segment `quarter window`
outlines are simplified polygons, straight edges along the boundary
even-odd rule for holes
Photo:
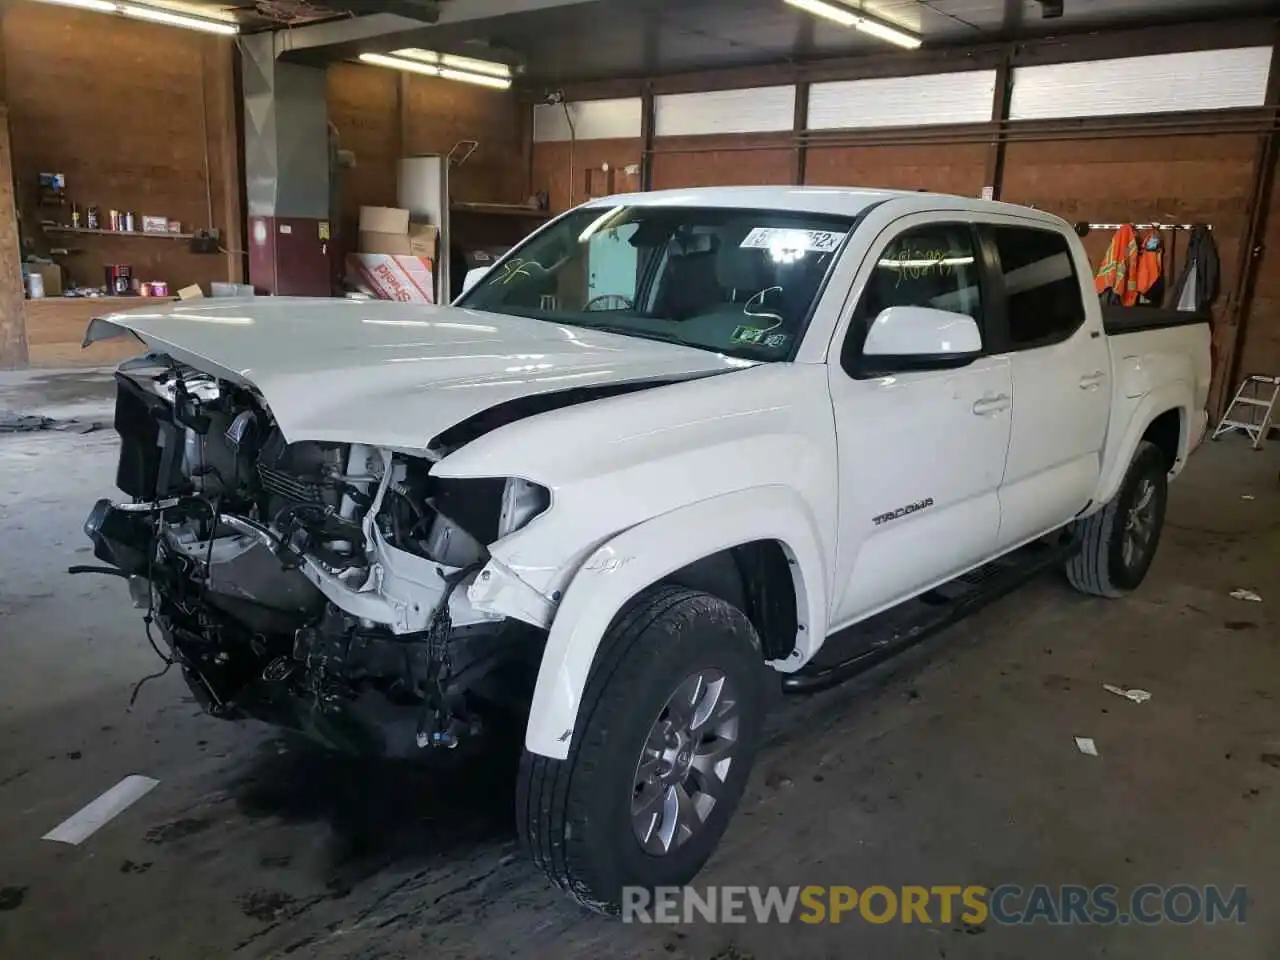
[[[1084,322],[1084,305],[1067,238],[1058,233],[1028,228],[997,226],[992,228],[1007,300],[1007,320],[1010,345],[1015,349],[1025,349],[1056,343],[1069,338]]]

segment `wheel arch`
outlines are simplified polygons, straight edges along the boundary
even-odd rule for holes
[[[796,491],[779,485],[743,490],[683,507],[626,530],[593,551],[569,584],[553,620],[535,685],[524,745],[529,751],[561,760],[567,757],[588,675],[604,633],[623,606],[638,593],[660,583],[674,583],[705,591],[736,605],[741,602],[765,645],[761,655],[777,669],[788,672],[798,669],[815,652],[826,632],[828,567],[810,510]],[[786,641],[785,630],[792,629],[790,645]]]
[[[1164,455],[1171,475],[1180,470],[1190,452],[1192,415],[1189,400],[1190,385],[1177,381],[1145,396],[1139,401],[1115,442],[1109,441],[1104,452],[1100,484],[1093,502],[1098,505],[1106,504],[1117,492],[1140,442],[1147,440],[1155,444]]]

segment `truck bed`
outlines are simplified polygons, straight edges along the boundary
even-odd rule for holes
[[[1210,314],[1206,311],[1190,311],[1142,306],[1128,307],[1102,304],[1103,328],[1109,337],[1144,331],[1199,324],[1207,324],[1211,322]]]

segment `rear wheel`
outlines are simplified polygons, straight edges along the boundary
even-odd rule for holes
[[[1167,502],[1167,466],[1164,454],[1152,443],[1144,441],[1139,444],[1118,493],[1104,508],[1074,525],[1072,530],[1082,541],[1080,551],[1067,563],[1066,572],[1070,583],[1081,592],[1112,598],[1122,596],[1139,586],[1147,574],[1159,544]]]
[[[759,741],[765,693],[765,670],[756,633],[742,611],[715,597],[678,587],[664,586],[643,592],[620,613],[603,638],[584,695],[568,758],[561,761],[526,752],[522,760],[517,800],[517,818],[523,847],[554,882],[581,903],[602,913],[618,912],[624,887],[683,885],[693,879],[717,845],[742,794]]]

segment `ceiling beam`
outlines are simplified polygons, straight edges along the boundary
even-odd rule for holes
[[[343,0],[348,7],[356,3],[367,3],[385,12],[279,31],[279,54],[312,62],[352,59],[361,53],[372,52],[385,53],[398,48],[429,45],[432,29],[568,6],[597,3],[601,0],[450,0],[446,3],[424,2],[420,0],[393,0],[396,12],[386,12],[392,4],[375,0]],[[434,8],[435,16],[428,21],[425,16],[406,16],[406,9],[420,4]]]

